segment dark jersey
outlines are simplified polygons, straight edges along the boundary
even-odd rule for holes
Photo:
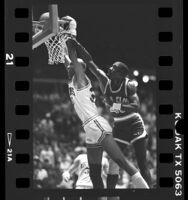
[[[136,92],[134,83],[129,79],[125,78],[120,87],[115,91],[113,91],[111,85],[111,81],[109,80],[106,86],[105,91],[105,99],[106,103],[110,106],[110,111],[114,119],[113,135],[116,141],[124,143],[132,143],[137,140],[143,138],[147,135],[145,130],[144,123],[139,113],[135,112],[130,113],[122,110],[114,109],[113,106],[114,103],[124,105],[128,105],[130,104],[129,99],[128,97]]]
[[[113,117],[121,117],[125,116],[131,113],[127,113],[127,112],[122,110],[118,111],[113,109],[113,103],[122,104],[120,105],[125,105],[129,104],[128,95],[128,82],[131,80],[127,78],[126,77],[120,86],[116,91],[112,90],[111,84],[111,80],[109,80],[106,86],[105,91],[105,102],[109,105],[111,106],[110,111]]]

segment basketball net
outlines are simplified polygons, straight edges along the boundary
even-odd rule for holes
[[[68,56],[68,50],[66,44],[67,38],[68,40],[68,35],[66,31],[62,30],[60,30],[58,34],[52,37],[45,42],[46,48],[47,46],[48,54],[48,64],[53,65],[53,64],[64,63],[65,61],[65,56]]]
[[[76,37],[77,33],[76,32],[76,22],[74,19],[74,22],[72,24],[70,23],[68,28],[64,29],[60,24],[58,33],[54,36],[53,36],[46,41],[45,42],[48,52],[48,64],[51,65],[57,64],[60,63],[65,63],[65,58],[70,61],[68,54],[68,49],[66,43],[69,37],[74,36],[72,37]],[[41,24],[37,25],[40,26],[40,25]],[[35,26],[36,28],[38,27],[36,26]],[[37,31],[38,33],[38,30]]]

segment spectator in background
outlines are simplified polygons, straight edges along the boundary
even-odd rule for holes
[[[129,183],[130,180],[130,177],[129,176],[126,172],[121,169],[120,170],[119,177],[116,187],[116,189],[120,189],[129,188],[130,181]]]
[[[34,164],[34,187],[39,188],[44,188],[47,184],[48,172],[44,169],[40,160],[38,156],[34,156],[34,160],[33,158]]]
[[[64,157],[60,160],[60,170],[63,171],[67,170],[71,165],[72,163],[72,158],[71,157],[67,152]]]
[[[53,136],[54,132],[54,123],[51,119],[51,114],[49,113],[47,113],[44,119],[42,119],[39,125],[40,129],[44,135],[49,136],[47,137],[52,136]]]
[[[80,131],[79,134],[79,146],[84,146],[85,144],[86,133],[84,131]]]
[[[53,167],[55,166],[55,161],[54,152],[52,151],[52,147],[46,144],[47,145],[45,145],[43,150],[41,150],[40,154],[40,158],[41,162],[45,163],[47,167],[48,166]]]

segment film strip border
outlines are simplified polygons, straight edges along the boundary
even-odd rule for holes
[[[162,7],[158,9],[159,22],[158,43],[158,51],[160,56],[158,58],[158,64],[159,70],[157,70],[157,77],[159,77],[158,84],[158,91],[157,100],[159,112],[157,125],[158,131],[159,136],[158,141],[158,160],[160,164],[160,168],[157,169],[160,175],[158,184],[162,188],[171,188],[174,192],[174,199],[182,197],[183,198],[183,153],[183,138],[182,134],[183,126],[183,121],[182,106],[183,100],[176,100],[181,93],[182,83],[177,77],[182,77],[183,73],[183,66],[181,60],[183,60],[181,52],[182,44],[183,39],[180,31],[182,27],[181,21],[178,27],[178,17],[180,20],[180,15],[178,16],[177,7]],[[183,95],[180,97],[183,98]]]
[[[159,152],[158,156],[158,160],[161,164],[160,169],[158,167],[158,171],[165,172],[158,180],[158,184],[162,187],[174,187],[173,170],[165,170],[171,165],[172,165],[174,160],[173,149],[172,147],[174,146],[173,141],[174,133],[172,124],[168,125],[167,126],[167,122],[173,121],[172,117],[174,110],[173,99],[168,99],[166,102],[164,96],[160,100],[160,98],[157,99],[159,114],[157,119],[158,121],[157,125],[159,133],[158,143],[157,147]],[[160,55],[158,58],[158,65],[162,69],[158,71],[157,77],[164,77],[160,79],[162,80],[158,80],[158,94],[159,96],[163,94],[168,95],[173,89],[174,83],[173,78],[169,76],[170,70],[173,70],[174,62],[174,58],[172,52],[168,52],[164,55]],[[170,49],[168,47],[173,41],[173,33],[171,28],[167,27],[159,29],[158,35],[158,40],[159,52],[165,48]],[[165,20],[167,21],[171,21],[173,17],[173,9],[169,7],[170,8],[159,8],[158,10],[159,20],[159,24]],[[163,128],[159,129],[163,123],[161,121],[165,122]],[[165,143],[162,145],[160,144]]]
[[[8,17],[6,22],[10,27],[14,27],[14,31],[8,32],[11,29],[6,29],[9,38],[6,40],[5,79],[6,83],[5,88],[5,96],[6,118],[5,124],[6,134],[6,169],[8,174],[7,181],[8,185],[6,186],[7,192],[14,191],[15,199],[25,196],[24,198],[30,199],[30,195],[33,195],[31,199],[42,199],[46,195],[44,191],[39,191],[31,192],[32,184],[32,152],[27,150],[32,150],[32,105],[31,101],[32,97],[32,92],[31,76],[32,72],[31,65],[31,36],[29,32],[24,30],[31,30],[31,20],[30,9],[21,7],[15,8],[9,1],[7,12],[5,13]],[[152,192],[152,199],[163,197],[166,195],[166,190],[160,190],[164,188],[170,188],[174,195],[169,194],[165,197],[174,198],[175,184],[179,184],[176,190],[181,191],[182,176],[180,172],[178,175],[174,175],[175,161],[175,156],[174,152],[175,144],[174,139],[176,133],[182,134],[182,126],[183,122],[180,116],[176,121],[174,114],[176,110],[180,109],[182,113],[182,107],[176,107],[182,100],[176,101],[176,95],[182,99],[182,94],[176,92],[182,85],[178,83],[178,77],[182,76],[182,66],[178,67],[181,62],[182,56],[173,53],[181,42],[181,37],[179,32],[174,29],[173,24],[181,16],[174,16],[175,11],[173,6],[167,7],[158,7],[158,20],[159,25],[158,40],[157,44],[159,52],[157,71],[158,83],[157,94],[158,92],[158,121],[157,125],[158,129],[158,166],[158,177],[158,189]],[[100,195],[107,195],[111,196],[116,193],[123,197],[125,191],[121,190],[116,191],[110,190],[96,192]],[[90,195],[95,196],[96,191],[75,191],[74,195],[90,197]],[[46,197],[46,200],[56,199],[62,199],[57,191],[49,191],[49,197]],[[135,191],[146,199],[150,198],[147,191]],[[126,195],[130,195],[133,200],[132,191],[126,191]],[[68,191],[63,191],[64,196],[72,194]]]
[[[28,6],[24,7],[18,4],[16,6],[8,0],[5,4],[5,40],[6,38],[5,47],[5,129],[6,133],[5,137],[6,147],[6,160],[5,169],[7,173],[6,176],[6,195],[7,199],[11,199],[13,194],[14,194],[15,199],[20,199],[20,190],[24,188],[27,189],[31,187],[30,181],[32,178],[32,83],[32,70],[30,60],[32,54],[31,48],[32,40],[29,32],[32,26],[32,22],[30,12]]]

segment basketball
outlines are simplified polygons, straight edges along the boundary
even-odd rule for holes
[[[50,16],[49,12],[45,12],[47,13],[44,13],[40,16],[39,21],[41,22],[49,20]]]

